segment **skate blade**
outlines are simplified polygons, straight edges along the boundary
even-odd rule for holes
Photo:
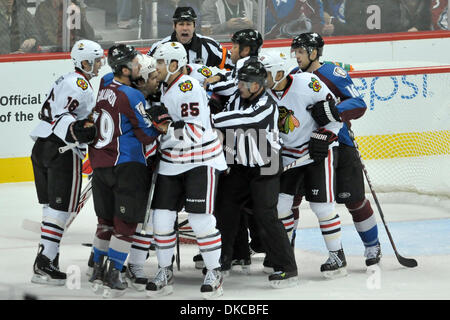
[[[327,279],[335,279],[347,276],[347,271],[345,267],[335,270],[331,271],[324,271],[322,272],[323,276]]]
[[[202,295],[204,299],[209,300],[217,298],[223,295],[223,289],[221,285],[219,288],[211,292],[202,292]]]
[[[374,274],[380,271],[380,261],[379,263],[373,264],[369,266],[367,266],[366,273],[367,274],[372,275],[370,274]]]
[[[91,284],[91,288],[94,293],[98,295],[102,294],[103,292],[103,281],[99,280],[94,280]]]
[[[115,298],[122,296],[125,294],[126,289],[122,290],[113,289],[109,288],[111,287],[103,286],[103,292],[102,296],[104,299],[108,299]]]
[[[172,285],[168,285],[157,291],[153,291],[147,290],[147,292],[146,293],[148,297],[155,298],[169,295],[173,293],[173,287]]]
[[[145,290],[146,286],[146,284],[139,284],[132,281],[132,280],[128,278],[126,279],[129,285],[129,287],[131,287],[135,290],[139,292],[141,292]]]
[[[48,276],[44,275],[34,274],[31,280],[32,283],[39,284],[49,285],[58,286],[64,286],[66,281],[65,279],[53,279]]]
[[[283,280],[273,280],[268,282],[270,282],[270,286],[275,289],[280,289],[294,287],[298,285],[298,277],[293,277]]]

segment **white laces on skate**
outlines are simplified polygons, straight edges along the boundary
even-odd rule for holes
[[[338,252],[334,252],[330,251],[329,253],[329,257],[326,262],[326,264],[341,266],[343,263],[342,261],[339,257],[337,253]]]
[[[364,255],[366,258],[371,259],[376,258],[380,253],[380,246],[378,243],[377,245],[369,247],[366,247]]]
[[[145,278],[147,277],[144,271],[144,269],[143,265],[131,264],[129,262],[128,267],[132,275],[136,278]]]
[[[204,283],[202,284],[210,285],[214,287],[217,283],[218,285],[219,280],[218,278],[220,277],[219,272],[215,270],[208,270],[204,280]]]
[[[165,268],[159,268],[159,269],[157,273],[153,282],[154,283],[158,285],[161,284],[168,284],[169,278],[170,280],[171,274],[170,276],[171,270],[167,267],[163,267]]]

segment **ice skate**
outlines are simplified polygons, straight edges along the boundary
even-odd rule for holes
[[[236,259],[232,260],[231,266],[231,270],[236,271],[237,271],[246,275],[249,275],[250,273],[250,269],[251,259],[249,258],[247,259]]]
[[[31,280],[32,283],[41,284],[46,284],[50,285],[61,286],[65,285],[66,279],[66,274],[59,271],[59,270],[48,257],[43,254],[44,246],[40,243],[38,251],[33,267],[34,274]]]
[[[204,268],[205,266],[202,255],[199,253],[193,257],[193,260],[195,264],[195,269],[199,269],[200,270]]]
[[[367,267],[378,264],[382,255],[381,252],[380,244],[379,243],[374,246],[366,247],[364,255],[366,258],[365,262]]]
[[[144,291],[148,282],[148,279],[144,271],[143,265],[140,265],[128,263],[128,265],[126,271],[126,278],[131,287],[132,287],[138,291]]]
[[[88,261],[88,269],[87,267],[86,275],[89,277],[91,277],[93,273],[94,263],[93,259],[94,257],[94,253],[95,252],[91,251]]]
[[[103,281],[105,274],[106,263],[105,265],[104,262],[104,256],[101,256],[99,262],[94,262],[92,256],[92,270],[91,275],[89,281],[91,283],[91,287],[94,293],[97,294],[102,294],[103,292]]]
[[[115,298],[121,296],[125,293],[128,286],[127,282],[122,279],[122,275],[121,270],[115,268],[114,262],[108,259],[106,262],[105,271],[106,272],[103,281],[103,298]]]
[[[268,276],[269,282],[272,288],[277,288],[275,289],[293,287],[298,285],[298,273],[297,271],[287,272],[281,271],[277,271]]]
[[[329,251],[329,257],[325,263],[321,265],[321,271],[325,278],[332,279],[342,277],[347,275],[345,255],[343,249],[336,251]]]
[[[223,286],[222,288],[223,280],[223,276],[220,270],[220,268],[218,268],[211,270],[207,270],[207,272],[203,283],[200,290],[205,300],[206,299],[211,299],[216,298],[223,295]]]
[[[163,296],[171,294],[173,291],[173,270],[172,265],[167,267],[159,268],[155,278],[147,283],[146,288],[147,296],[152,297]]]

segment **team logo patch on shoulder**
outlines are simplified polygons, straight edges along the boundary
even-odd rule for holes
[[[347,72],[343,69],[340,67],[335,67],[333,73],[336,76],[343,77],[341,78],[346,78],[347,76]]]
[[[193,85],[191,81],[190,80],[186,80],[188,81],[183,82],[178,85],[181,91],[184,92],[191,91],[193,89]]]
[[[312,90],[313,88],[313,91],[318,92],[320,91],[322,87],[320,83],[317,78],[312,77],[311,80],[310,84],[309,82],[309,86]]]
[[[77,81],[76,82],[78,87],[79,87],[84,90],[86,90],[88,88],[88,84],[86,80],[82,78],[77,78]]]
[[[279,111],[278,128],[282,133],[287,134],[292,131],[296,128],[300,126],[300,123],[298,119],[294,116],[294,111],[290,110],[283,106],[278,107]]]
[[[204,76],[208,78],[209,77],[213,74],[212,73],[211,69],[205,66],[203,66],[197,70],[200,73]]]

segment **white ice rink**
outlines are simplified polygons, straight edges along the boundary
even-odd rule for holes
[[[224,300],[265,300],[354,299],[359,300],[376,299],[450,299],[450,213],[448,202],[423,205],[414,204],[411,197],[404,203],[394,203],[380,194],[381,204],[392,235],[401,255],[418,260],[418,267],[411,269],[404,268],[397,262],[378,213],[377,217],[383,256],[379,271],[371,275],[367,274],[363,256],[364,248],[353,226],[350,215],[343,206],[338,205],[337,210],[343,222],[342,239],[348,265],[348,277],[326,281],[319,272],[320,266],[328,257],[316,218],[304,202],[301,207],[300,221],[295,252],[300,276],[299,287],[284,289],[271,289],[262,270],[262,256],[257,256],[252,259],[251,274],[247,276],[234,271],[224,282]],[[23,219],[41,220],[41,209],[37,202],[33,183],[0,184],[0,299],[21,299],[26,292],[40,299],[81,299],[90,300],[103,298],[92,293],[85,275],[90,248],[80,245],[91,241],[96,228],[96,220],[91,199],[64,236],[61,245],[60,263],[62,271],[68,270],[75,280],[71,282],[72,288],[31,284],[32,266],[36,255],[40,234],[21,229]],[[175,281],[173,294],[162,299],[197,300],[202,298],[199,291],[203,278],[201,271],[194,269],[192,258],[197,252],[196,246],[182,244],[181,249],[181,271],[174,270]],[[148,299],[145,294],[130,289],[121,299]],[[157,269],[156,256],[147,259],[146,270],[152,277]],[[79,289],[75,278],[77,269],[80,273]],[[376,207],[371,197],[369,198],[375,211]]]

